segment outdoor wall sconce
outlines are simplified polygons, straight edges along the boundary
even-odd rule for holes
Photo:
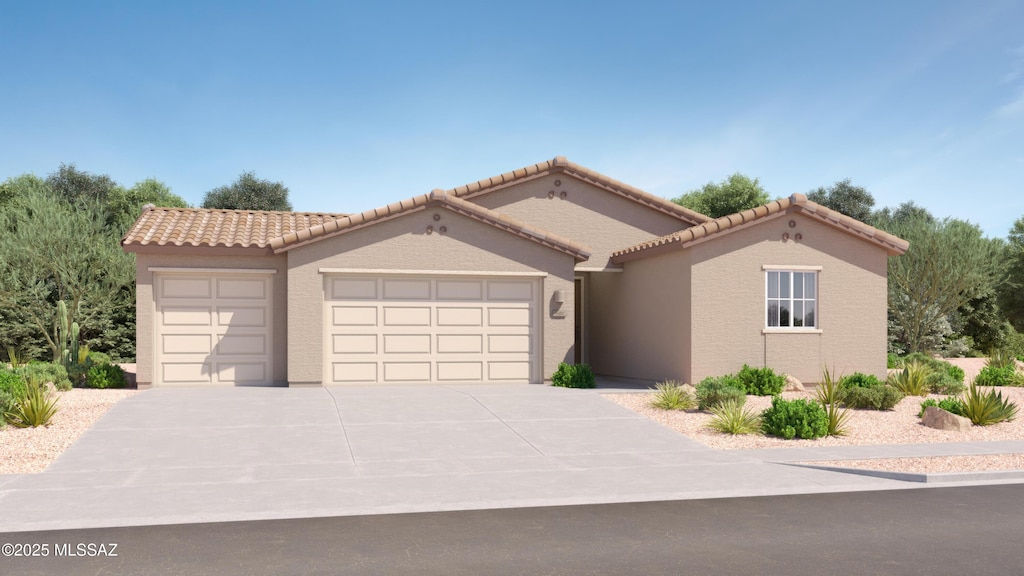
[[[553,302],[557,304],[564,304],[564,294],[562,290],[555,290],[553,294]]]

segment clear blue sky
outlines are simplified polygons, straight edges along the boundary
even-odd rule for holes
[[[1024,1],[602,2],[441,2],[61,2],[0,0],[0,180],[30,171],[44,177],[62,162],[107,175],[126,185],[153,176],[195,205],[210,188],[229,183],[245,170],[287,184],[296,210],[355,212],[560,156],[668,198],[736,171],[757,177],[775,197],[806,191],[847,177],[872,191],[881,207],[912,200],[938,214],[977,222],[990,236],[1003,236],[1024,210]]]

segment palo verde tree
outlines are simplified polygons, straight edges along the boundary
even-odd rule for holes
[[[938,337],[950,332],[949,323],[959,309],[1000,283],[999,246],[984,237],[979,227],[964,221],[948,218],[936,219],[924,209],[908,203],[893,211],[884,209],[874,216],[875,225],[908,241],[911,245],[906,254],[889,259],[888,271],[890,329],[894,331],[893,335],[907,352],[933,352],[943,344]]]
[[[257,178],[253,172],[243,172],[236,181],[229,185],[216,188],[206,193],[202,204],[202,208],[209,208],[233,210],[283,211],[290,211],[292,207],[288,197],[290,191],[280,182],[273,182]]]
[[[719,183],[709,182],[702,187],[688,192],[679,197],[672,199],[675,203],[710,217],[717,218],[759,206],[770,202],[769,196],[762,186],[757,178],[751,179],[738,171]]]
[[[134,284],[134,265],[131,256],[123,252],[107,224],[105,212],[94,202],[83,200],[75,206],[45,191],[30,189],[15,197],[0,213],[0,302],[14,311],[44,341],[56,361],[60,352],[55,332],[56,302],[66,302],[70,320],[80,323],[84,333],[106,315],[131,304],[125,290]],[[5,345],[17,346],[18,341]]]

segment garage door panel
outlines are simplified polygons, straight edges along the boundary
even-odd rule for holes
[[[163,334],[161,339],[162,345],[161,351],[165,354],[171,355],[178,354],[211,354],[213,338],[211,334],[192,334]]]
[[[385,382],[427,382],[432,381],[431,374],[431,362],[393,362],[385,361],[383,364]]]
[[[266,327],[267,323],[266,313],[266,309],[262,307],[224,307],[222,306],[217,308],[217,321],[220,326],[243,327]]]
[[[531,382],[538,360],[534,317],[539,309],[539,281],[524,279],[420,276],[408,278],[382,276],[375,278],[338,277],[327,277],[326,325],[328,344],[326,370],[332,383],[388,382],[392,383],[477,381]],[[372,301],[368,298],[371,286],[379,289]],[[337,297],[340,292],[349,296]]]
[[[376,326],[378,309],[376,306],[361,306],[357,307],[343,306],[334,306],[332,309],[332,324],[335,326]]]
[[[454,300],[467,301],[482,300],[484,291],[483,286],[484,282],[481,280],[437,280],[437,300]]]
[[[211,325],[212,311],[211,307],[206,306],[198,307],[176,307],[168,306],[163,309],[163,324],[166,326],[207,326]]]
[[[528,354],[531,352],[530,347],[531,338],[527,333],[520,335],[489,335],[488,340],[488,352],[495,353],[513,353]]]
[[[417,334],[413,335],[405,334],[385,334],[383,338],[384,350],[384,354],[428,354],[431,352],[430,341],[431,339],[429,334]]]
[[[265,363],[259,362],[220,362],[217,366],[217,373],[219,382],[227,382],[239,384],[256,383],[265,381],[267,378]]]
[[[333,362],[331,372],[333,381],[342,383],[351,382],[376,382],[378,379],[378,362]]]
[[[332,338],[332,353],[337,354],[372,354],[374,355],[378,353],[378,336],[375,334],[335,334]]]
[[[217,278],[217,297],[224,299],[256,299],[261,300],[266,298],[266,282],[262,279],[241,279]]]
[[[210,365],[205,362],[199,361],[197,362],[163,362],[161,368],[162,382],[169,383],[183,384],[188,383],[207,383],[210,379]]]
[[[464,307],[457,307],[439,306],[437,309],[437,326],[483,326],[483,309],[479,307],[470,308]]]
[[[377,281],[373,279],[345,279],[333,278],[330,283],[331,289],[329,291],[333,299],[356,299],[375,300],[378,298]]]
[[[384,312],[384,326],[430,326],[431,322],[431,307],[407,307],[385,306],[383,310]]]
[[[488,362],[488,376],[491,381],[522,381],[527,382],[530,378],[530,362]]]
[[[212,296],[211,278],[204,278],[184,277],[182,278],[164,278],[161,284],[162,290],[158,293],[164,300],[175,299],[208,298]]]
[[[271,355],[270,276],[249,273],[239,274],[218,271],[208,273],[156,274],[156,384],[197,385],[268,384],[272,378]]]
[[[220,338],[217,348],[217,353],[223,355],[257,355],[261,356],[266,355],[267,351],[266,342],[266,337],[261,334],[246,335],[236,334],[226,334]]]
[[[454,362],[438,361],[437,366],[438,373],[437,378],[440,382],[454,381],[483,381],[483,362]]]
[[[431,284],[429,280],[384,279],[383,282],[383,298],[386,300],[428,300],[431,296],[431,292],[430,288]]]
[[[484,352],[483,345],[483,335],[479,334],[437,334],[437,352],[440,354],[451,354],[455,353],[466,354],[481,354]]]
[[[533,283],[529,281],[490,281],[488,284],[488,300],[533,301]]]
[[[518,326],[529,327],[531,324],[531,310],[525,306],[520,308],[490,308],[488,311],[488,326]]]

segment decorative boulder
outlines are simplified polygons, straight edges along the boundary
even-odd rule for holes
[[[788,392],[793,392],[804,391],[805,389],[801,381],[792,376],[793,375],[785,375],[786,381],[783,391]]]
[[[679,387],[684,391],[696,399],[696,389],[694,385],[684,383]]]
[[[971,421],[967,418],[956,415],[935,406],[930,406],[925,409],[922,419],[923,425],[936,429],[963,432],[969,430],[972,425]]]

